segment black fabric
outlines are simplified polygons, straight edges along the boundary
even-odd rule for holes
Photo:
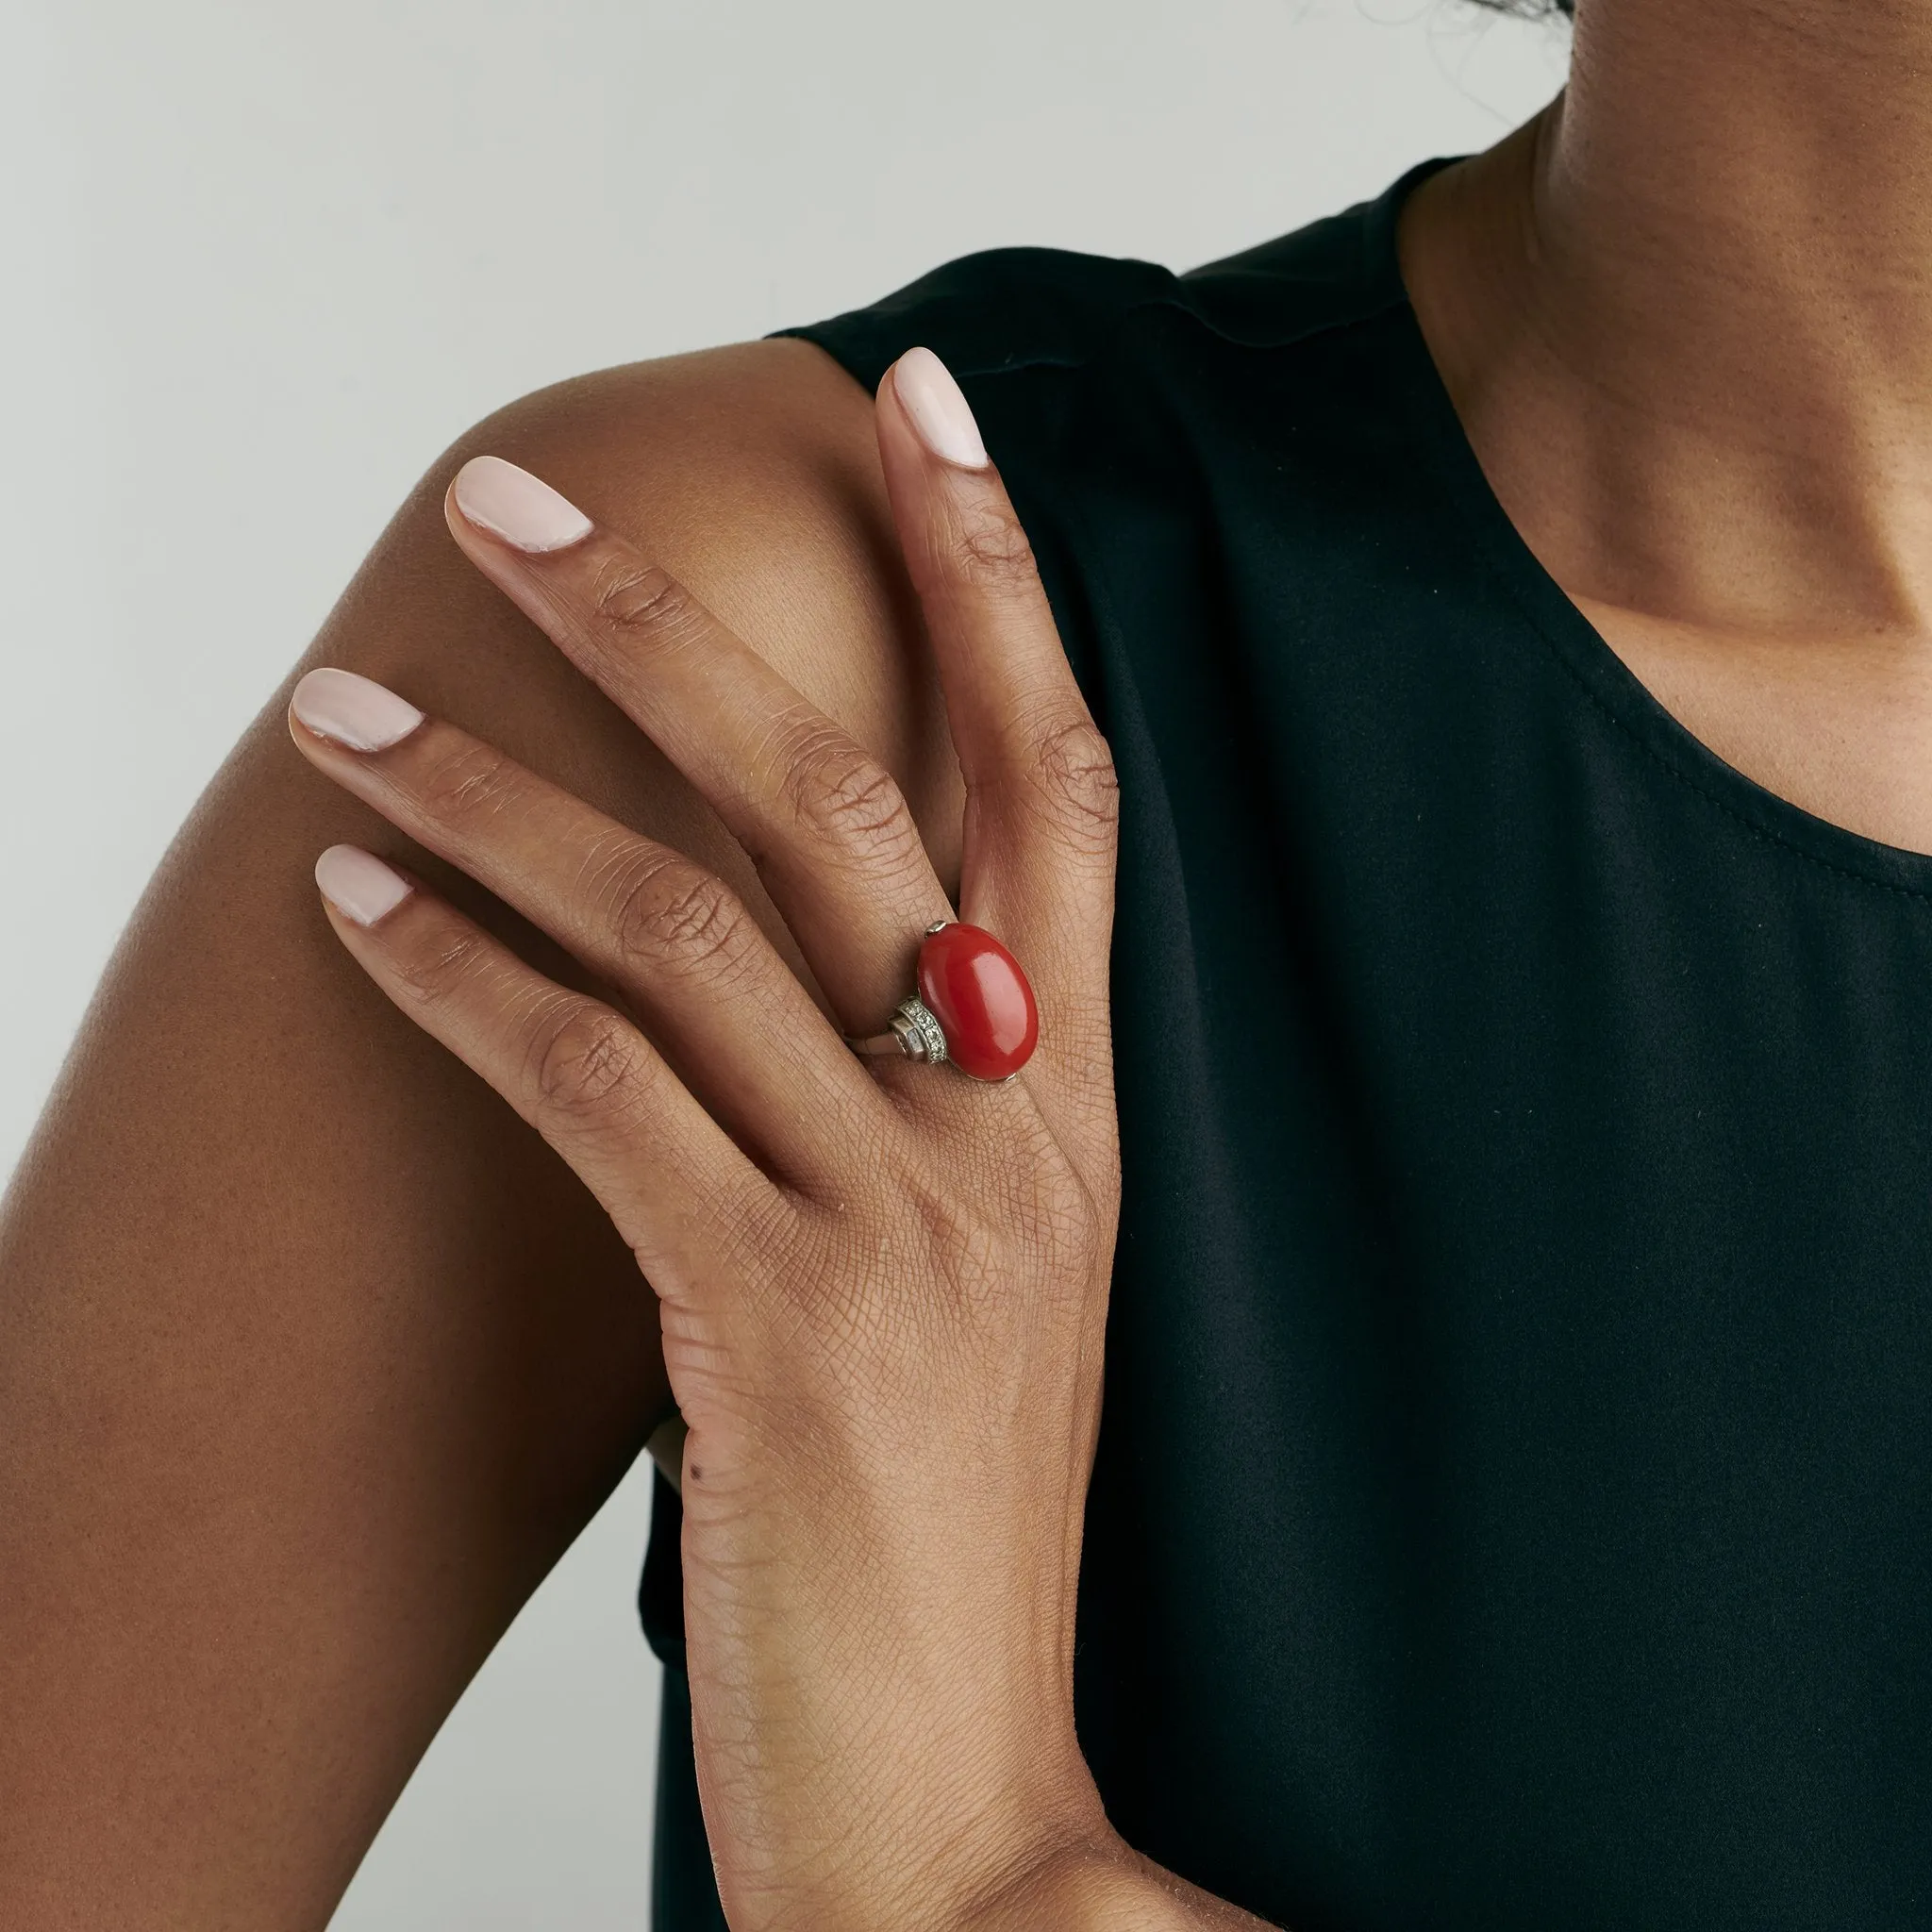
[[[652,1927],[676,1928],[676,1932],[728,1932],[709,1859],[695,1775],[689,1683],[679,1663],[667,1662],[660,1707],[658,1766],[655,1803],[655,1848],[652,1885]],[[668,1495],[673,1515],[676,1514],[676,1496],[666,1487],[656,1499],[660,1512]],[[660,1517],[654,1516],[654,1536]]]
[[[1114,976],[1125,1192],[1076,1662],[1082,1738],[1118,1828],[1157,1860],[1293,1932],[1926,1926],[1932,1901],[1932,862],[1812,818],[1729,768],[1660,709],[1533,558],[1483,479],[1406,301],[1392,244],[1399,198],[1433,161],[1369,203],[1229,262],[1177,278],[1149,265],[1022,249],[960,260],[875,308],[805,330],[869,387],[908,345],[931,345],[958,375],[1035,543],[1068,646],[1122,769],[1124,824]],[[706,1866],[697,1835],[659,1857]]]

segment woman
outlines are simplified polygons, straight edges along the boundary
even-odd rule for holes
[[[979,258],[801,336],[592,377],[506,410],[436,467],[194,818],[142,908],[10,1199],[5,1237],[0,1919],[8,1925],[318,1926],[434,1727],[506,1622],[675,1401],[684,1416],[682,1573],[661,1511],[645,1609],[673,1659],[659,1824],[659,1925],[747,1927],[1907,1925],[1929,1892],[1932,1254],[1932,15],[1900,0],[1828,14],[1812,0],[1585,0],[1564,94],[1487,155],[1418,167],[1373,203],[1194,275],[1028,250]],[[933,924],[1025,1021],[1017,977],[961,921],[1002,940],[1037,994],[1038,1045],[1008,1084],[877,1048]],[[926,974],[949,1047],[996,1074],[1027,1048]]]

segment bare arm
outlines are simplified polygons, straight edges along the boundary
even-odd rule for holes
[[[323,845],[348,839],[403,858],[554,974],[573,972],[557,950],[305,766],[287,743],[284,689],[265,708],[187,825],[131,924],[0,1216],[0,1923],[9,1927],[319,1927],[438,1723],[521,1603],[621,1474],[666,1398],[654,1303],[607,1217],[558,1158],[477,1080],[400,1018],[342,956],[317,908],[308,869]],[[769,911],[716,823],[636,731],[456,553],[442,521],[442,489],[461,457],[484,445],[543,470],[613,527],[638,535],[898,774],[945,869],[958,810],[939,708],[901,613],[866,399],[813,348],[774,342],[586,379],[508,410],[435,468],[390,529],[305,661],[350,666],[400,687],[613,814],[704,858]]]
[[[441,722],[375,762],[308,730],[293,757],[280,692],[209,790],[139,909],[0,1217],[0,1923],[23,1932],[113,1927],[320,1928],[421,1751],[517,1607],[626,1467],[669,1398],[651,1280],[677,1311],[679,1394],[695,1430],[745,1461],[747,1507],[702,1510],[693,1639],[707,1657],[699,1773],[736,1924],[787,1923],[792,1894],[837,1900],[829,1924],[1160,1932],[1256,1923],[1141,1860],[1108,1829],[1071,1728],[1072,1606],[1112,1219],[1105,969],[1112,844],[1087,814],[1109,790],[1003,492],[916,446],[897,408],[890,508],[866,399],[814,349],[775,343],[591,377],[508,410],[436,467],[382,542],[308,658],[396,686]],[[988,850],[1012,932],[1051,974],[1040,1088],[996,1089],[1008,1127],[978,1141],[961,1092],[873,1088],[793,982],[805,942],[845,1028],[886,985],[859,987],[937,905],[988,903]],[[535,969],[681,1038],[671,1007],[760,1000],[790,1014],[774,1057],[724,1034],[689,1070],[724,1098],[645,1158],[618,1085],[518,1100],[533,1069],[453,1016],[489,984],[508,997]],[[642,951],[596,943],[597,854],[631,827],[722,874],[770,937],[757,975],[651,976],[648,955],[704,936],[626,927]],[[592,512],[600,538],[559,564],[556,595],[475,530],[452,546],[441,497],[459,460],[481,446],[541,470]],[[674,1206],[726,1196],[684,1184],[749,1125],[745,1155],[850,1174],[810,1208],[838,1240],[803,1257],[735,1241],[697,1270],[679,1243],[740,1224]],[[312,859],[341,841],[399,858],[430,886],[375,934],[315,904]],[[680,741],[679,759],[734,718],[766,755],[708,774],[751,813],[782,920],[740,849],[631,721]],[[737,1300],[731,1268],[772,1271],[803,1315],[763,1367],[797,1388],[753,1389],[691,1324],[708,1307],[778,1310],[778,1292]],[[558,639],[611,625],[619,658],[660,631],[695,650],[674,693],[603,676],[625,717],[497,594],[507,588]],[[981,868],[962,882],[960,773],[897,543],[912,516],[924,610],[944,612],[948,700],[972,724]],[[845,771],[887,767],[926,850],[782,779],[837,741]],[[818,1067],[865,1119],[774,1115],[771,1059]],[[924,912],[878,928],[869,950],[811,912],[828,880],[872,916],[916,874]],[[945,1306],[991,1324],[963,1359],[1038,1333],[984,1387],[924,1324]],[[866,1352],[911,1345],[915,1419],[878,1405]],[[763,659],[679,596],[638,604],[655,581],[625,539],[638,538]],[[615,975],[602,982],[469,877],[480,876]],[[669,1246],[611,1205],[612,1188],[673,1208]],[[839,1320],[841,1283],[922,1321]],[[1014,1374],[1030,1387],[995,1443],[979,1426]],[[712,1405],[751,1399],[758,1428],[724,1429]],[[491,855],[523,829],[527,878]],[[758,737],[758,704],[777,704],[790,735]],[[418,954],[400,980],[378,962],[414,935]],[[870,1512],[824,1475],[865,1472]],[[927,1128],[959,1141],[924,1174]]]

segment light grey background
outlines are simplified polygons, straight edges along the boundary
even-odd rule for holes
[[[1478,15],[1448,0],[0,0],[0,591],[6,696],[0,714],[0,1173],[15,1160],[117,931],[195,793],[303,645],[411,480],[474,419],[526,390],[585,369],[748,336],[869,301],[948,257],[988,245],[1041,242],[1188,265],[1264,239],[1381,188],[1413,158],[1485,146],[1561,84],[1563,30]],[[532,1603],[432,1748],[335,1922],[347,1932],[614,1932],[644,1924],[657,1677],[630,1609],[649,1490],[636,1474]]]

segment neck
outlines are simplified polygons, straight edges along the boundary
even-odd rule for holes
[[[1581,597],[1715,629],[1932,634],[1932,9],[1918,0],[1581,0],[1570,84],[1550,108],[1488,154],[1431,179],[1412,199],[1403,224],[1403,263],[1425,333],[1498,494],[1560,582]]]

